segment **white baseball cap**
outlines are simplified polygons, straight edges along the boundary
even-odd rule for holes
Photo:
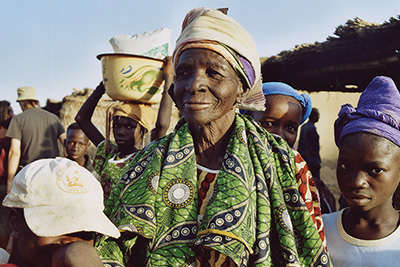
[[[101,185],[89,171],[75,162],[65,158],[56,158],[54,159],[43,159],[32,162],[26,166],[14,177],[9,195],[8,193],[3,202],[4,206],[12,208],[21,208],[23,209],[26,222],[32,232],[38,236],[45,237],[56,236],[83,231],[96,232],[117,238],[121,235],[115,225],[109,220],[103,212],[104,208],[103,201],[103,191]]]

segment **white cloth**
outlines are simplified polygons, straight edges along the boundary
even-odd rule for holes
[[[157,30],[133,35],[117,35],[111,38],[110,41],[111,44],[115,53],[119,53],[139,55],[146,56],[154,58],[162,59],[169,55],[169,51],[171,46],[170,42],[171,36],[172,31],[167,28],[162,28]]]
[[[325,227],[325,231],[328,249],[332,262],[334,266],[344,267],[348,266],[354,267],[359,266],[366,267],[371,266],[371,267],[400,266],[400,228],[398,227],[395,231],[385,238],[374,240],[364,240],[355,238],[347,234],[343,228],[342,219],[343,210],[328,214],[323,214],[322,216]]]

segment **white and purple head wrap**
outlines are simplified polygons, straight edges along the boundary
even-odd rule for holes
[[[335,129],[335,142],[338,147],[341,143],[342,139],[347,135],[354,133],[368,133],[380,136],[386,138],[400,147],[400,128],[399,124],[400,120],[400,94],[394,82],[391,78],[383,76],[379,76],[374,78],[361,95],[356,108],[349,104],[342,105],[341,109],[338,115],[339,116],[334,125]]]
[[[184,50],[192,48],[204,48],[216,52],[225,58],[235,71],[242,82],[244,87],[249,89],[247,96],[240,105],[240,108],[251,110],[265,110],[265,99],[262,93],[261,86],[261,74],[260,59],[258,55],[256,46],[250,34],[237,22],[232,18],[215,9],[201,7],[189,11],[184,20],[182,27],[182,31],[176,42],[176,46],[172,56],[173,64],[176,65],[181,54]]]

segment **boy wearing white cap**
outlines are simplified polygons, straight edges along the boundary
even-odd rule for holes
[[[15,264],[19,267],[45,266],[103,266],[92,246],[87,246],[86,242],[93,246],[93,234],[98,233],[118,238],[120,234],[118,230],[108,218],[103,214],[103,192],[100,184],[90,172],[73,161],[64,158],[38,160],[24,167],[15,177],[12,183],[10,192],[3,201],[3,205],[12,208],[9,220],[9,225],[13,239],[13,247],[9,262]],[[81,251],[78,257],[71,255],[77,255],[76,251]],[[71,257],[76,261],[72,265]]]

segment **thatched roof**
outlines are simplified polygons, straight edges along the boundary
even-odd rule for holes
[[[341,25],[337,27],[333,37],[328,37],[326,41],[321,43],[297,45],[292,51],[284,51],[277,55],[266,59],[262,64],[263,81],[280,81],[288,83],[297,89],[312,91],[362,91],[375,76],[380,75],[391,76],[400,87],[400,63],[399,59],[400,47],[400,22],[399,18],[392,18],[387,22],[380,24],[369,23],[359,18],[347,21],[345,25]],[[348,89],[345,85],[356,85],[357,89]]]

